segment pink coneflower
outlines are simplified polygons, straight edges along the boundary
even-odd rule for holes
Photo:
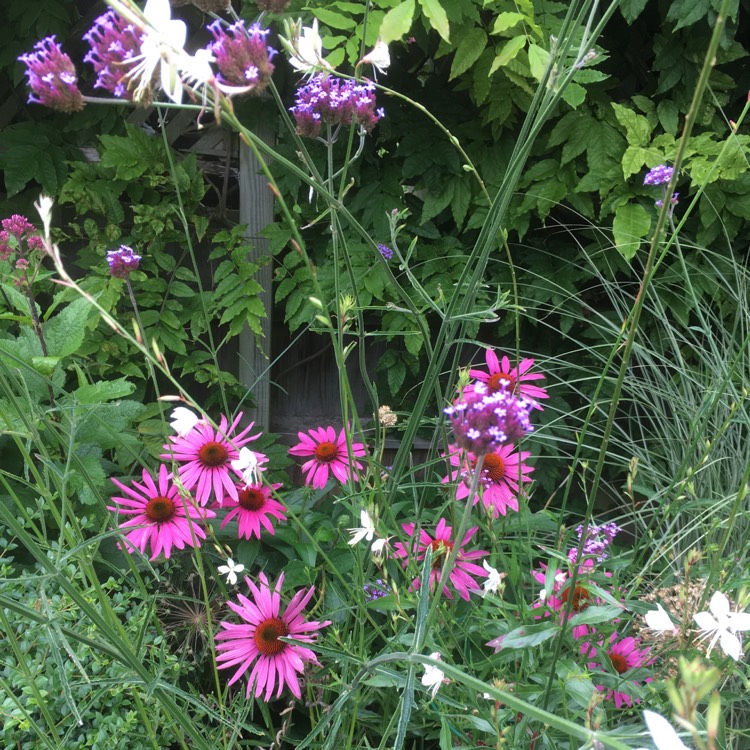
[[[601,642],[596,645],[589,643],[582,644],[581,651],[584,657],[594,659],[598,657],[598,661],[593,661],[588,664],[588,669],[611,670],[618,675],[623,675],[633,669],[644,666],[648,663],[649,648],[639,649],[640,643],[633,637],[619,638],[615,631],[610,638],[609,645],[605,647]],[[627,681],[618,682],[617,689],[608,689],[606,698],[614,700],[616,707],[629,706],[640,701],[623,690],[627,689]],[[607,688],[597,684],[597,690],[604,692]],[[631,680],[632,685],[639,685],[639,681]],[[650,682],[652,678],[648,677],[643,681]]]
[[[200,546],[200,540],[207,537],[198,522],[216,516],[213,511],[194,507],[183,500],[166,465],[162,464],[159,471],[158,488],[147,469],[142,471],[143,485],[133,480],[131,488],[113,478],[112,482],[129,497],[112,497],[117,507],[108,506],[108,510],[133,517],[120,525],[120,529],[135,528],[124,536],[126,545],[145,553],[146,546],[150,543],[153,561],[163,550],[165,558],[169,558],[173,546],[179,549]]]
[[[508,508],[518,512],[519,478],[524,483],[532,482],[528,474],[535,470],[523,462],[530,456],[530,452],[517,453],[512,445],[505,445],[484,456],[480,481],[482,502],[485,508],[492,509],[495,519],[500,515],[506,516]],[[477,463],[477,457],[470,451],[462,463],[460,448],[451,445],[449,455],[450,465],[457,467],[450,475],[443,478],[442,483],[461,481],[457,484],[456,499],[461,500],[468,497],[472,475]],[[480,494],[474,496],[473,505],[479,501]]]
[[[570,616],[572,617],[588,608],[591,604],[598,603],[599,600],[594,598],[590,590],[590,583],[587,574],[593,566],[593,561],[589,559],[581,564],[575,587],[571,587],[568,573],[556,570],[551,593],[547,596],[545,588],[541,591],[538,599],[532,606],[536,608],[546,608],[545,617],[552,612],[560,613],[561,620],[568,607],[568,602],[572,599],[570,606]],[[572,634],[575,639],[583,638],[594,631],[586,624],[572,627]],[[541,564],[541,570],[532,572],[534,579],[544,587],[546,582],[547,565]]]
[[[343,428],[337,437],[333,427],[329,426],[309,430],[308,433],[298,432],[300,443],[289,449],[289,453],[296,456],[312,456],[313,458],[303,464],[302,471],[306,473],[305,482],[315,489],[322,489],[327,483],[330,470],[338,481],[345,484],[351,476],[357,477],[357,472],[362,470],[362,465],[354,459],[366,455],[365,445],[361,443],[353,443],[351,456],[347,450],[346,434]]]
[[[242,595],[238,596],[240,603],[228,602],[228,606],[248,624],[235,624],[223,621],[217,636],[217,664],[219,668],[239,667],[227,684],[233,684],[255,663],[248,679],[246,695],[248,699],[254,687],[258,698],[264,693],[263,700],[268,701],[275,689],[277,699],[287,685],[296,698],[302,698],[298,675],[303,672],[306,663],[318,664],[315,654],[305,647],[286,643],[278,639],[283,636],[307,643],[314,643],[318,634],[312,632],[330,624],[330,621],[304,621],[302,611],[314,593],[314,587],[296,592],[284,613],[280,614],[280,591],[284,577],[283,571],[272,589],[264,573],[259,574],[260,588],[248,578],[244,578],[252,594],[252,600]]]
[[[251,436],[247,436],[253,426],[253,422],[235,436],[231,436],[243,416],[240,412],[229,427],[227,418],[222,414],[218,430],[201,419],[186,435],[169,436],[170,443],[163,446],[166,452],[160,458],[184,463],[178,468],[179,477],[186,490],[196,487],[195,493],[196,501],[204,506],[208,504],[212,491],[216,500],[221,502],[225,494],[236,500],[238,496],[235,484],[237,478],[242,477],[242,472],[233,468],[230,462],[238,460],[240,447],[260,437],[260,433]]]
[[[420,530],[419,540],[415,547],[415,523],[406,523],[401,526],[412,539],[408,549],[401,541],[394,544],[394,557],[403,559],[403,566],[406,567],[408,560],[413,557],[418,561],[423,560],[428,547],[432,549],[430,581],[430,589],[433,590],[440,580],[441,570],[447,556],[451,553],[455,543],[451,540],[452,529],[442,517],[437,525],[434,540],[425,530]],[[469,561],[486,557],[487,551],[477,550],[468,552],[463,549],[479,528],[475,527],[468,530],[461,543],[459,552],[454,566],[449,575],[449,581],[460,597],[468,601],[471,591],[479,592],[481,588],[473,576],[487,577],[488,573],[484,568]],[[451,600],[453,596],[447,584],[442,591]],[[412,584],[412,590],[419,587],[420,579],[416,578]]]
[[[253,534],[259,539],[261,535],[261,524],[272,536],[274,532],[273,522],[267,516],[272,516],[278,520],[286,520],[283,505],[271,497],[271,489],[276,490],[283,485],[279,483],[268,486],[261,483],[253,484],[237,484],[237,500],[226,496],[221,504],[215,504],[214,507],[231,508],[221,524],[222,530],[232,519],[237,518],[238,524],[238,537],[250,539]]]
[[[523,358],[518,366],[511,368],[509,359],[504,355],[500,361],[492,349],[488,348],[486,352],[486,362],[489,372],[473,369],[469,369],[469,376],[485,384],[490,394],[497,392],[503,389],[517,396],[526,398],[533,402],[534,407],[542,411],[542,406],[537,403],[537,399],[544,399],[550,397],[545,389],[528,382],[543,379],[544,375],[540,373],[528,373],[535,361],[530,358]],[[463,392],[468,393],[473,391],[473,386],[469,385]]]

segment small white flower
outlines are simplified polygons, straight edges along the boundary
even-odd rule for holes
[[[178,59],[185,54],[183,50],[187,35],[187,28],[183,20],[171,20],[171,7],[168,0],[148,0],[142,12],[147,24],[144,28],[145,36],[142,42],[139,56],[134,58],[139,63],[126,74],[131,78],[139,82],[133,94],[134,101],[140,102],[149,90],[154,73],[159,66],[161,85],[167,96],[176,103],[181,103],[183,86],[178,73]]]
[[[726,596],[717,590],[713,595],[709,603],[710,612],[706,611],[694,614],[694,619],[701,631],[703,636],[712,638],[707,651],[708,656],[718,640],[724,653],[738,661],[742,653],[740,640],[735,631],[750,631],[750,613],[730,612],[730,605]]]
[[[232,558],[227,558],[227,565],[221,565],[216,568],[220,575],[226,575],[227,584],[231,585],[235,585],[238,579],[237,574],[242,572],[244,569],[244,565],[240,563],[239,564],[235,564]]]
[[[444,672],[434,665],[426,665],[424,674],[421,679],[421,684],[425,687],[429,689],[433,700],[440,687],[445,680],[445,676]],[[430,658],[440,661],[441,657],[440,652],[434,652],[430,654]]]
[[[196,425],[202,421],[194,412],[184,407],[177,407],[171,413],[171,428],[181,437],[185,437]]]
[[[302,27],[301,33],[296,34],[291,43],[292,55],[289,61],[294,68],[306,74],[312,75],[317,67],[331,67],[322,59],[322,41],[318,29],[318,22],[315,18],[311,27]]]
[[[490,593],[496,593],[502,585],[502,579],[505,577],[506,573],[501,573],[496,569],[488,564],[484,559],[483,564],[484,569],[488,572],[488,577],[483,583],[483,597]]]
[[[657,603],[657,610],[646,612],[645,619],[648,628],[659,633],[670,632],[677,635],[677,629],[667,613],[661,605]]]
[[[374,47],[368,54],[366,54],[358,64],[370,64],[382,74],[386,74],[388,68],[390,64],[390,57],[388,45],[379,38]]]
[[[369,513],[364,509],[359,512],[359,522],[363,525],[356,529],[346,529],[353,536],[349,541],[350,546],[358,543],[365,539],[370,543],[375,537],[375,526]],[[382,549],[386,539],[377,539],[373,544],[373,551],[375,551],[375,543]]]
[[[682,741],[675,730],[665,718],[651,711],[646,710],[642,713],[652,738],[658,750],[691,750]],[[646,750],[644,747],[638,750]]]
[[[239,451],[238,458],[230,462],[233,469],[242,473],[243,482],[247,485],[260,483],[260,471],[262,471],[259,465],[259,455],[255,453],[246,447],[242,447]]]

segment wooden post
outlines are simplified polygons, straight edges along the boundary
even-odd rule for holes
[[[246,410],[246,416],[254,421],[256,427],[266,431],[270,425],[270,412],[271,319],[273,299],[273,273],[272,264],[268,263],[257,272],[256,279],[264,290],[261,295],[267,315],[261,323],[263,338],[259,345],[252,331],[247,327],[241,332],[239,340],[239,370],[238,379],[251,391],[257,406]],[[268,240],[259,233],[273,221],[274,213],[273,195],[268,187],[268,180],[261,170],[261,166],[250,148],[240,141],[239,206],[240,224],[247,224],[246,237],[250,245],[248,261],[253,262],[268,254]],[[257,120],[253,132],[271,146],[274,140],[274,118],[263,117]]]

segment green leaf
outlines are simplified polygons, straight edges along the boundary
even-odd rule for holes
[[[618,121],[626,129],[626,137],[629,144],[635,146],[643,146],[647,144],[651,135],[652,129],[646,117],[638,114],[626,106],[615,103],[611,103]]]
[[[534,624],[523,626],[512,631],[505,635],[500,642],[500,648],[504,650],[512,648],[516,649],[521,648],[533,647],[559,634],[560,630],[559,625],[545,623],[543,624]]]
[[[357,26],[357,22],[350,17],[325,8],[314,8],[312,12],[315,16],[327,26],[334,29],[350,29]]]
[[[500,51],[496,56],[490,68],[489,75],[492,75],[495,71],[501,67],[505,67],[511,60],[513,60],[524,47],[527,39],[525,35],[521,35],[508,40],[502,47]]]
[[[641,14],[649,0],[620,0],[618,8],[629,25]]]
[[[618,252],[627,260],[632,260],[640,246],[640,239],[647,235],[651,227],[651,216],[641,204],[629,203],[619,206],[616,210],[613,225],[613,231],[615,242]]]
[[[528,50],[528,54],[530,70],[532,75],[537,81],[541,81],[548,65],[550,58],[549,51],[535,44],[530,44]]]
[[[570,619],[569,624],[573,627],[581,625],[594,625],[613,620],[618,617],[622,616],[623,608],[618,606],[606,605],[604,606],[590,606],[575,615]]]
[[[657,113],[659,121],[663,129],[668,133],[674,136],[677,132],[679,121],[679,111],[677,105],[671,100],[665,99],[658,104]]]
[[[669,10],[666,17],[666,21],[677,21],[673,31],[693,25],[706,16],[711,8],[711,0],[673,0],[669,7]]]
[[[383,42],[387,44],[393,41],[401,39],[411,28],[415,8],[415,4],[414,0],[406,0],[393,8],[386,13],[380,26],[379,35]]]
[[[51,377],[52,374],[60,361],[60,357],[35,357],[37,356],[31,358],[31,365],[36,372],[47,378]]]
[[[429,20],[432,26],[446,42],[450,41],[450,34],[448,18],[444,9],[438,0],[419,0],[423,11],[425,15]]]
[[[585,101],[586,91],[584,87],[572,81],[564,90],[562,96],[565,102],[575,109]]]
[[[101,381],[90,384],[86,384],[78,388],[71,394],[72,398],[83,404],[94,404],[116,399],[122,398],[131,394],[134,390],[135,386],[124,378],[120,378],[110,381]]]
[[[450,81],[467,70],[474,64],[484,51],[487,41],[487,36],[483,29],[477,27],[473,27],[464,35],[460,42],[452,63],[449,79]]]
[[[626,180],[632,175],[638,173],[645,166],[662,162],[664,158],[658,149],[650,148],[643,148],[639,146],[629,146],[623,155],[622,163],[623,174]]]
[[[492,33],[495,34],[500,34],[515,26],[527,17],[521,13],[508,11],[509,12],[503,12],[498,15],[493,26]]]
[[[86,299],[80,298],[73,301],[57,315],[43,326],[46,343],[49,357],[64,357],[75,353],[83,342],[86,331],[86,325],[92,306]]]
[[[395,359],[392,364],[387,370],[387,377],[389,389],[391,394],[394,395],[399,391],[405,379],[406,373],[406,367],[404,363],[401,359]]]

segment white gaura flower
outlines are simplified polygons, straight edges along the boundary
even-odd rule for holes
[[[421,684],[430,690],[431,696],[434,699],[440,687],[445,680],[445,675],[443,671],[436,666],[432,665],[426,665],[424,674],[421,679]],[[430,658],[436,660],[440,660],[441,656],[439,652],[434,652],[430,654]]]
[[[322,41],[318,29],[318,22],[315,18],[311,27],[301,27],[301,33],[297,25],[290,44],[291,56],[289,62],[296,70],[312,76],[316,69],[322,66],[330,69],[330,65],[323,60],[322,53]]]
[[[347,529],[351,535],[351,540],[347,543],[350,545],[355,545],[364,539],[369,542],[372,542],[375,536],[375,529],[374,524],[367,510],[361,509],[360,518],[361,527],[357,528],[351,528]]]
[[[138,82],[133,94],[133,99],[138,102],[150,97],[151,83],[158,66],[161,86],[169,98],[176,103],[181,103],[183,88],[178,69],[178,59],[186,54],[183,50],[187,34],[185,22],[171,19],[171,7],[168,0],[147,0],[143,13],[146,23],[144,30],[145,34],[138,57],[134,58],[138,63],[126,74],[133,80]]]
[[[235,564],[232,558],[227,558],[227,565],[221,565],[216,568],[220,575],[226,575],[227,584],[234,585],[237,583],[238,578],[237,574],[244,571],[244,565],[240,563]]]
[[[506,573],[501,573],[496,569],[488,564],[485,559],[482,564],[488,575],[487,579],[483,582],[483,597],[490,593],[497,593],[502,585],[502,580],[506,575]]]
[[[370,64],[381,73],[385,75],[390,64],[390,57],[388,45],[379,38],[372,50],[363,57],[357,65],[366,64]]]
[[[691,750],[682,741],[676,731],[665,718],[651,711],[645,710],[643,714],[651,736],[658,750]],[[648,750],[645,748],[640,748],[637,750]]]
[[[246,485],[252,484],[256,484],[260,482],[260,476],[259,472],[263,470],[259,466],[259,455],[255,453],[246,447],[242,447],[239,451],[239,458],[230,462],[233,469],[240,472]]]
[[[738,661],[742,653],[740,639],[735,633],[750,630],[750,613],[740,612],[730,612],[730,605],[726,596],[717,590],[713,595],[709,603],[709,611],[699,612],[694,615],[694,619],[701,631],[703,636],[711,639],[707,652],[709,655],[718,640],[724,653]]]
[[[202,421],[194,412],[184,407],[177,407],[171,413],[171,428],[181,437],[185,437],[198,423]]]
[[[648,628],[659,633],[670,632],[677,635],[677,629],[668,614],[661,605],[657,603],[657,610],[650,611],[645,614],[645,620]]]
[[[372,543],[371,547],[371,551],[375,557],[380,557],[384,554],[389,538],[381,538],[376,535],[374,523],[367,510],[362,509],[360,513],[360,519],[361,527],[347,529],[351,535],[348,545],[354,545],[364,540]]]

